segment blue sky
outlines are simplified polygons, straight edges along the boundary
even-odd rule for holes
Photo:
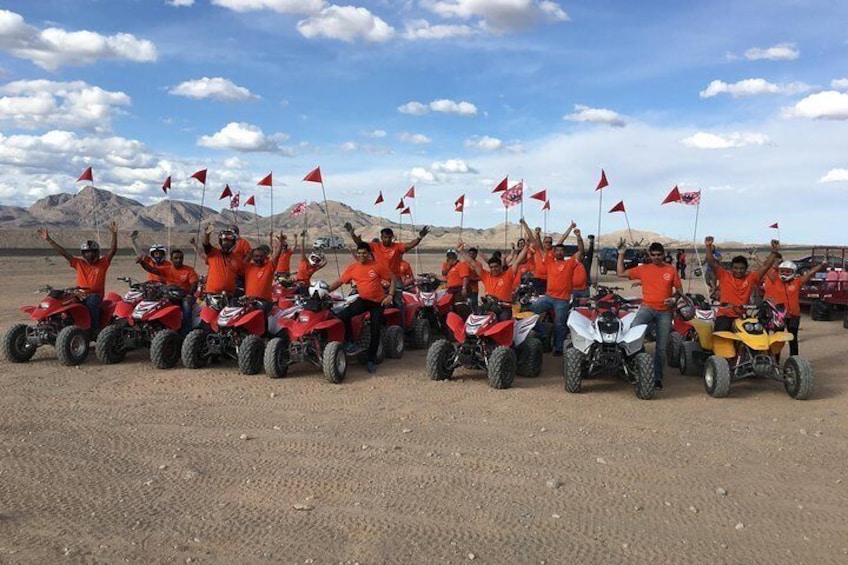
[[[443,225],[459,224],[452,202],[466,193],[466,226],[487,227],[503,221],[503,209],[490,190],[505,176],[526,182],[528,194],[546,188],[551,199],[550,227],[565,226],[572,217],[589,233],[597,229],[598,195],[594,190],[603,167],[611,184],[603,193],[603,232],[625,228],[624,216],[605,212],[623,199],[632,228],[691,238],[695,209],[659,203],[675,184],[683,191],[702,190],[699,234],[756,242],[776,235],[767,226],[777,221],[787,242],[848,244],[848,230],[841,229],[848,205],[848,2],[791,0],[675,2],[508,0],[365,0],[336,4],[323,0],[7,0],[0,4],[0,204],[27,206],[46,194],[79,190],[75,179],[86,166],[93,166],[96,185],[150,204],[161,198],[164,177],[173,176],[173,198],[200,201],[202,186],[188,177],[198,169],[209,168],[206,203],[214,206],[225,182],[245,196],[256,193],[260,215],[270,213],[271,198],[256,182],[273,170],[275,211],[303,199],[320,200],[320,187],[300,180],[320,164],[328,196],[375,214],[374,198],[383,191],[387,217],[410,185],[416,185],[415,221]],[[524,208],[530,224],[541,224],[540,202],[530,200]]]

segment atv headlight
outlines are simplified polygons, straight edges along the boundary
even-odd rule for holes
[[[743,325],[743,330],[751,334],[759,334],[763,333],[763,328],[762,324],[758,323],[750,322],[744,322]]]
[[[604,343],[614,343],[616,342],[617,334],[615,333],[610,334],[608,333],[602,333],[601,335],[603,344]]]

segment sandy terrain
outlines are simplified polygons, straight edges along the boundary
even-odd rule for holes
[[[818,383],[812,400],[793,401],[776,382],[735,383],[727,400],[709,399],[699,380],[668,370],[665,388],[654,401],[640,401],[623,381],[600,379],[587,382],[580,396],[564,392],[559,360],[548,356],[541,378],[519,379],[511,390],[490,390],[482,374],[460,372],[457,380],[437,384],[425,376],[423,351],[408,351],[402,361],[387,361],[373,377],[354,363],[343,385],[329,385],[310,367],[295,368],[285,380],[242,376],[231,362],[200,371],[152,371],[145,352],[132,353],[122,365],[103,366],[92,356],[82,367],[62,368],[46,346],[25,366],[0,361],[2,464],[0,468],[0,563],[467,563],[828,563],[848,563],[848,481],[843,474],[848,453],[846,335],[841,321],[813,322],[804,317],[800,351],[813,362]],[[72,284],[73,276],[62,260],[0,258],[0,330],[23,318],[16,307],[39,300],[31,291],[43,283]],[[127,257],[114,264],[110,278],[139,272]]]

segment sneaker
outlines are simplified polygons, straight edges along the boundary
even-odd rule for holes
[[[349,354],[350,353],[354,352],[356,349],[356,343],[352,342],[346,342],[343,347],[344,351]]]
[[[663,390],[663,383],[660,381],[655,381],[655,389],[658,390]]]
[[[366,364],[366,368],[367,372],[372,374],[376,373],[377,367],[376,363],[372,361],[368,361]]]
[[[561,351],[554,351],[553,354],[554,357],[561,357],[563,354],[563,352]]]

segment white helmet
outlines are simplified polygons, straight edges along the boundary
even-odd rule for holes
[[[797,265],[792,261],[787,260],[782,262],[778,265],[778,273],[781,280],[785,282],[791,281],[794,278],[797,271]],[[790,271],[791,269],[791,273],[785,273],[782,271]]]
[[[311,253],[308,259],[309,263],[313,266],[316,266],[320,264],[324,258],[322,254],[316,252],[312,252],[314,253]]]
[[[310,285],[309,290],[309,297],[312,298],[324,299],[330,296],[329,285],[326,281],[318,280]]]

